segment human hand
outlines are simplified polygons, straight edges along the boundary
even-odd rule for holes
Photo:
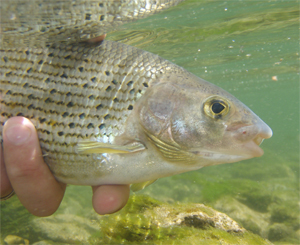
[[[65,191],[66,185],[57,181],[44,161],[38,140],[37,133],[32,123],[27,119],[23,117],[12,117],[4,125],[2,134],[3,142],[3,152],[0,146],[0,164],[1,178],[0,193],[2,198],[8,195],[14,190],[20,201],[29,212],[37,216],[47,216],[53,214],[58,208],[62,200]],[[126,204],[129,197],[129,185],[103,185],[92,187],[93,191],[93,206],[96,212],[100,214],[107,214],[115,212],[122,208]]]

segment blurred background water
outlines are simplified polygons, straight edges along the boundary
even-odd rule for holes
[[[265,153],[262,157],[231,164],[208,167],[199,170],[161,179],[137,194],[146,194],[159,200],[171,203],[175,202],[188,203],[194,202],[207,204],[227,214],[242,224],[245,228],[266,238],[277,244],[299,244],[300,231],[299,218],[299,105],[299,1],[282,0],[258,1],[214,1],[210,0],[196,1],[188,0],[174,8],[139,21],[125,25],[117,31],[108,34],[107,39],[119,41],[157,54],[181,66],[200,77],[217,85],[230,92],[248,106],[272,128],[274,134],[272,138],[264,141],[262,145]],[[11,234],[19,235],[24,237],[27,231],[26,225],[32,218],[15,197],[2,204],[1,221],[1,237]],[[92,194],[90,187],[69,186],[64,199],[57,213],[67,213],[85,216],[92,212],[91,200]]]

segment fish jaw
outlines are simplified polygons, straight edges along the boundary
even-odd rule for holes
[[[251,125],[236,125],[233,127],[229,127],[227,128],[223,137],[224,139],[224,146],[220,146],[209,148],[193,149],[189,152],[197,156],[197,162],[202,165],[200,167],[207,166],[216,165],[226,163],[231,163],[249,159],[256,157],[261,157],[264,153],[263,149],[260,146],[264,139],[267,139],[271,137],[273,133],[270,127],[260,119],[259,119],[258,123]]]
[[[225,128],[224,138],[226,138],[229,145],[231,144],[227,149],[227,153],[234,155],[239,155],[247,159],[255,157],[261,157],[264,153],[263,149],[259,147],[264,140],[272,137],[273,133],[270,127],[256,115],[251,111],[249,110],[252,119],[249,118],[246,123],[240,122],[238,123],[233,121],[230,125],[226,125]]]

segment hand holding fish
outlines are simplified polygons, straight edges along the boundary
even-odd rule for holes
[[[2,198],[9,195],[14,190],[21,202],[30,213],[39,216],[48,216],[55,212],[59,206],[65,191],[66,185],[57,181],[54,177],[43,159],[36,131],[33,125],[28,119],[21,117],[13,117],[7,121],[3,129],[3,154],[0,150],[1,180],[1,194]],[[96,212],[100,214],[112,213],[122,208],[126,203],[129,196],[129,185],[103,185],[103,186],[93,186],[93,205]]]

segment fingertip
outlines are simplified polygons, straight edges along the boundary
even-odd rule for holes
[[[5,139],[9,141],[9,143],[10,143],[17,146],[20,145],[25,144],[31,137],[34,133],[35,132],[35,128],[33,124],[26,118],[22,117],[14,117],[9,119],[8,119],[4,125],[3,130],[3,135]]]
[[[123,208],[126,204],[128,200],[130,192],[130,188],[129,185],[103,185],[101,186],[93,187],[93,206],[96,212],[101,215],[114,213],[118,211]]]

